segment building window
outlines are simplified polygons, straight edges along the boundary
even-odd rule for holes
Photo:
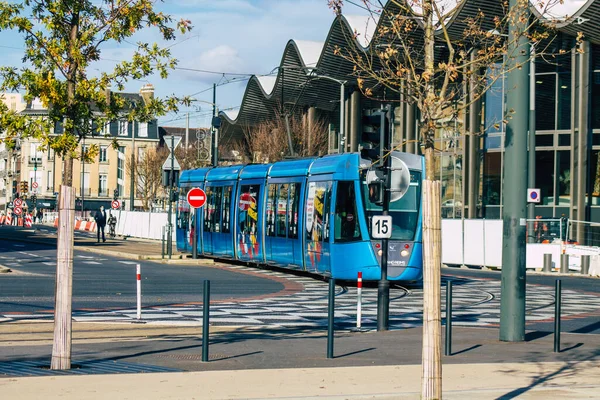
[[[138,136],[141,137],[148,137],[148,123],[146,122],[139,122],[138,129]]]
[[[600,71],[594,71],[592,79],[592,93],[591,97],[592,105],[591,119],[593,129],[600,129]]]
[[[99,196],[105,197],[109,196],[108,191],[107,183],[108,177],[106,174],[102,174],[100,175],[99,176],[99,187],[98,191]]]
[[[121,136],[127,136],[128,134],[128,121],[124,120],[119,120],[118,123],[118,135]]]
[[[556,84],[557,76],[554,72],[550,74],[536,74],[535,87],[536,127],[536,131],[551,130],[556,130]]]
[[[542,205],[552,205],[554,202],[554,186],[555,176],[554,155],[554,151],[544,151],[536,150],[536,177],[535,179],[536,187],[541,189]]]
[[[99,155],[99,162],[107,162],[107,152],[108,146],[100,146]]]
[[[54,192],[54,175],[53,171],[47,171],[47,191],[52,192]]]

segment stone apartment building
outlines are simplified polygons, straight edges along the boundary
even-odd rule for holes
[[[122,202],[125,210],[131,209],[130,197],[131,175],[127,169],[128,161],[135,150],[138,157],[142,157],[147,148],[156,148],[159,142],[158,126],[156,120],[146,122],[119,120],[110,123],[95,135],[82,139],[78,151],[81,155],[81,149],[96,143],[101,151],[92,163],[74,159],[73,172],[73,185],[77,192],[76,210],[87,215],[101,206],[110,207],[110,203],[116,195]],[[35,139],[24,139],[15,151],[9,153],[4,145],[0,145],[0,185],[4,185],[5,190],[0,201],[0,210],[8,208],[16,194],[21,192],[21,182],[26,181],[29,189],[28,198],[37,191],[37,207],[47,209],[55,209],[57,196],[63,176],[63,160],[50,149],[40,147]],[[37,101],[24,106],[21,112],[30,116],[42,118],[49,113]],[[137,93],[119,93],[130,101],[144,101],[144,96],[153,96],[153,86],[146,85]],[[62,127],[58,124],[55,128],[56,135],[62,133]],[[116,137],[118,141],[118,148],[112,147],[112,140]],[[141,207],[141,201],[136,197],[134,207]],[[32,188],[37,185],[37,189]]]

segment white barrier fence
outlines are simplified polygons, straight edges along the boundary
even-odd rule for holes
[[[117,211],[111,210],[112,215],[117,217],[117,224],[115,229],[117,235],[159,240],[161,240],[163,227],[167,225],[168,217],[168,213],[155,213],[131,211]],[[175,214],[172,217],[173,228],[172,237],[174,241],[176,240],[175,225]]]
[[[463,265],[501,268],[502,264],[503,220],[493,220],[469,219],[462,220],[453,219],[442,219],[442,263],[452,265]],[[559,239],[558,243],[528,243],[526,249],[526,268],[539,269],[543,267],[543,254],[552,254],[553,268],[558,268],[560,264],[560,256],[564,248],[565,254],[569,254],[569,270],[580,271],[581,255],[590,255],[590,275],[600,275],[600,247],[579,246],[570,244],[564,246]]]

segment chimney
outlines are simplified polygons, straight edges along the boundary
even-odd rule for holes
[[[154,94],[154,86],[151,84],[145,84],[140,90],[140,94],[143,99],[145,104],[148,104],[151,99],[152,101]]]

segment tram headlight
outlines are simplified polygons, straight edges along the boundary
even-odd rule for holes
[[[378,250],[378,255],[381,257],[383,253],[383,250],[381,249]]]
[[[405,249],[401,251],[400,254],[403,257],[407,257],[409,255],[409,251]]]

